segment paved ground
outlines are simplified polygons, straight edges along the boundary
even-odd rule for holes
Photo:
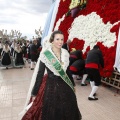
[[[0,120],[18,120],[18,113],[22,110],[25,103],[26,98],[30,82],[33,71],[32,72],[28,66],[25,68],[14,68],[8,69],[0,68]],[[80,86],[80,81],[75,81],[76,83],[76,91],[78,103],[83,119],[81,120],[120,120],[120,94],[117,94],[115,89],[109,87],[101,86],[97,94],[99,99],[98,101],[88,101],[88,99],[87,99],[91,89],[89,84],[87,84],[89,85],[84,87]]]

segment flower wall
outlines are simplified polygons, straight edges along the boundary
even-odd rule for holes
[[[120,16],[119,12],[120,8],[119,4],[119,0],[88,0],[87,3],[86,7],[82,10],[79,10],[79,11],[75,18],[71,17],[70,15],[66,17],[67,16],[65,16],[69,9],[69,7],[71,0],[64,0],[66,1],[61,0],[58,8],[58,12],[56,18],[56,20],[54,26],[54,30],[58,29],[64,32],[65,40],[66,43],[67,39],[71,39],[72,41],[70,48],[82,49],[80,50],[82,50],[84,54],[84,58],[86,58],[86,55],[89,50],[96,44],[98,44],[99,45],[104,57],[105,66],[104,69],[101,69],[101,75],[106,77],[110,76],[112,71],[113,71],[113,66],[115,59],[116,48],[117,42],[118,32],[120,24]]]

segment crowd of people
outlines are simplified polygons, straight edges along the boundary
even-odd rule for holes
[[[75,91],[76,91],[74,79],[74,76],[79,76],[79,80],[81,77],[81,86],[88,86],[85,82],[87,76],[90,80],[90,84],[92,89],[90,95],[88,96],[88,100],[92,101],[99,100],[96,96],[96,94],[98,87],[101,83],[101,79],[100,75],[99,70],[100,67],[104,67],[104,62],[102,54],[98,45],[95,45],[92,50],[89,51],[86,59],[83,59],[83,55],[82,50],[79,50],[73,49],[73,51],[70,51],[69,45],[71,41],[69,39],[65,44],[64,41],[64,37],[63,33],[59,30],[53,32],[48,40],[50,44],[50,46],[43,49],[42,50],[38,59],[36,67],[34,71],[29,90],[26,103],[27,103],[24,109],[24,113],[21,119],[24,120],[28,120],[26,119],[33,120],[39,120],[37,119],[44,120],[81,120],[82,118],[81,112],[78,108]],[[34,59],[31,61],[34,62]]]
[[[20,40],[22,41],[13,40],[12,42],[8,41],[3,42],[5,43],[0,42],[0,67],[5,67],[7,69],[10,67],[17,67],[21,68],[26,66],[26,62],[30,63],[31,65],[30,64],[30,69],[33,70],[34,68],[34,64],[36,63],[40,53],[41,49],[40,40],[36,39],[31,40],[33,41],[26,41]]]

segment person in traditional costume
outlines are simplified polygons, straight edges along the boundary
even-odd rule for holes
[[[86,85],[85,81],[88,75],[87,74],[85,68],[85,60],[83,59],[79,59],[74,62],[73,63],[70,67],[70,70],[73,76],[76,75],[82,76],[81,85],[82,86],[87,86],[87,83]]]
[[[20,68],[24,66],[25,64],[23,58],[23,52],[21,46],[20,48],[20,44],[17,44],[14,50],[14,54],[15,60],[14,59],[15,64],[14,62],[14,67],[20,67]]]
[[[36,66],[35,71],[33,75],[32,80],[33,81],[35,80],[35,82],[32,82],[29,91],[32,90],[31,94],[33,103],[32,104],[32,105],[24,115],[21,120],[81,120],[81,114],[78,108],[76,96],[75,91],[75,84],[69,70],[68,71],[69,61],[69,55],[68,51],[62,48],[62,47],[64,40],[64,36],[62,32],[58,30],[53,32],[49,40],[50,44],[49,47],[43,48],[40,54],[40,56]],[[44,75],[45,70],[46,68],[47,74],[48,75]],[[27,97],[30,98],[30,97],[31,96]]]
[[[80,50],[76,50],[72,52],[71,51],[70,56],[69,61],[70,59],[70,65],[69,63],[70,67],[76,60],[81,59],[82,59],[82,51]]]
[[[38,54],[37,46],[37,42],[34,38],[32,45],[31,44],[30,49],[31,63],[31,70],[35,70],[34,69],[33,65],[36,64],[37,60],[37,52]]]
[[[97,91],[101,83],[101,78],[99,70],[100,67],[104,68],[104,61],[102,53],[99,46],[97,45],[95,45],[92,50],[90,50],[87,54],[86,63],[85,65],[86,71],[90,79],[90,84],[92,89],[90,94],[88,98],[88,100],[97,100],[99,99],[95,97]]]
[[[3,47],[3,49],[1,55],[1,65],[2,67],[6,67],[7,70],[8,68],[11,64],[11,57],[10,48],[8,43],[7,41]]]

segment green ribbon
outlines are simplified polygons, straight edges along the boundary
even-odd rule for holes
[[[71,81],[68,76],[63,69],[61,65],[51,52],[48,50],[47,49],[44,53],[44,54],[49,61],[55,69],[59,74],[62,79],[71,87],[74,92],[74,87]]]

